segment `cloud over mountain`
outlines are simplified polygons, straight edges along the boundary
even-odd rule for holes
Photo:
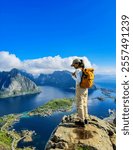
[[[8,51],[1,51],[0,54],[0,71],[8,71],[12,69],[12,68],[16,68],[26,70],[26,71],[35,75],[42,73],[47,74],[47,73],[51,73],[55,71],[59,71],[66,70],[72,71],[74,69],[70,66],[73,60],[74,59],[78,57],[76,56],[72,56],[64,58],[58,55],[54,57],[48,56],[49,57],[44,57],[36,59],[30,59],[22,61],[14,54],[10,54]],[[86,65],[86,67],[90,67],[92,66],[97,69],[96,70],[97,72],[104,72],[105,74],[106,70],[108,74],[110,72],[112,68],[107,71],[108,70],[104,68],[103,71],[101,70],[102,69],[96,66],[98,65],[92,65],[88,58],[84,56],[79,58],[83,59]]]
[[[0,71],[4,71],[2,70],[7,71],[13,68],[20,68],[22,64],[22,63],[19,58],[16,57],[15,54],[11,54],[7,51],[1,51],[0,54]]]
[[[8,53],[10,52],[5,51],[1,51],[0,54],[0,71],[8,71],[13,68],[16,68],[26,70],[26,71],[31,73],[34,74],[47,73],[51,73],[58,70],[72,70],[71,66],[70,66],[73,60],[74,59],[78,57],[76,56],[75,56],[63,58],[58,55],[54,57],[51,57],[51,56],[35,59],[31,59],[22,61],[17,57],[13,54]],[[86,65],[86,67],[91,67],[91,64],[87,57],[81,57],[79,58],[83,59]]]
[[[45,73],[51,73],[58,70],[72,70],[71,66],[70,66],[73,60],[74,59],[78,57],[75,56],[71,57],[63,58],[58,55],[54,57],[51,57],[51,56],[35,59],[29,60],[25,60],[23,63],[23,65],[25,69],[25,70],[29,70],[27,69],[30,68],[30,72],[34,74]],[[91,67],[91,64],[89,60],[85,57],[80,57],[84,60],[88,67]]]

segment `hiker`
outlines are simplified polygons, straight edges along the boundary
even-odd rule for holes
[[[85,68],[85,65],[82,59],[74,59],[71,65],[71,66],[75,68],[76,70],[73,74],[72,72],[72,77],[76,82],[76,101],[78,117],[79,120],[74,122],[76,123],[75,124],[82,126],[85,126],[85,124],[88,124],[88,103],[87,105],[88,101],[88,88],[91,88],[93,86],[94,78],[94,69],[92,68]]]
[[[87,122],[88,114],[88,105],[87,107],[88,99],[88,89],[86,88],[81,88],[80,86],[82,75],[82,69],[86,68],[85,67],[84,63],[82,59],[74,59],[71,65],[73,67],[77,70],[73,73],[72,74],[73,79],[76,81],[76,100],[77,110],[79,121],[76,121],[75,124],[83,126],[89,122]]]

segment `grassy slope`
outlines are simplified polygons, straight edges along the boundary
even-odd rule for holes
[[[9,150],[11,149],[12,138],[10,136],[9,138],[9,134],[8,136],[5,132],[0,131],[0,149],[6,150],[10,149]]]
[[[71,110],[73,101],[72,99],[64,98],[60,99],[55,99],[50,101],[42,106],[41,106],[36,109],[30,112],[33,113],[37,114],[36,113],[38,114],[41,113],[39,114],[43,113],[47,113],[49,110],[49,112],[60,111],[58,110],[64,111]]]

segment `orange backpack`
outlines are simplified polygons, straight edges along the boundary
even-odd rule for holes
[[[80,86],[82,88],[91,88],[93,86],[94,80],[94,69],[92,68],[85,68],[87,69],[82,69],[82,76]]]

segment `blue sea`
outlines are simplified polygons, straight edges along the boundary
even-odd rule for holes
[[[76,95],[74,90],[70,90],[68,91],[54,87],[46,86],[42,86],[40,87],[42,92],[40,94],[23,96],[16,97],[12,98],[2,99],[0,101],[0,116],[1,116],[13,113],[16,114],[16,113],[20,113],[34,109],[46,103],[50,100],[56,98],[62,98],[66,97],[68,98],[72,98]],[[36,134],[35,136],[34,134],[33,141],[28,143],[19,142],[18,147],[28,146],[32,146],[36,147],[36,150],[44,150],[44,148],[51,134],[60,122],[62,118],[64,115],[72,113],[76,111],[75,107],[71,112],[61,113],[63,112],[56,113],[50,116],[46,117],[41,117],[37,116],[31,117],[22,117],[19,122],[15,123],[13,127],[18,132],[24,129],[33,130],[37,133]],[[96,84],[99,88],[89,95],[88,102],[88,113],[92,115],[94,115],[101,118],[104,118],[109,116],[108,110],[110,109],[115,110],[116,108],[116,104],[115,99],[111,96],[115,97],[116,92],[115,94],[116,85],[114,81],[112,82],[105,82],[107,83],[97,82]],[[109,96],[104,93],[99,89],[102,88],[110,90]],[[100,96],[105,97],[103,101],[98,100],[97,97],[98,97]]]

